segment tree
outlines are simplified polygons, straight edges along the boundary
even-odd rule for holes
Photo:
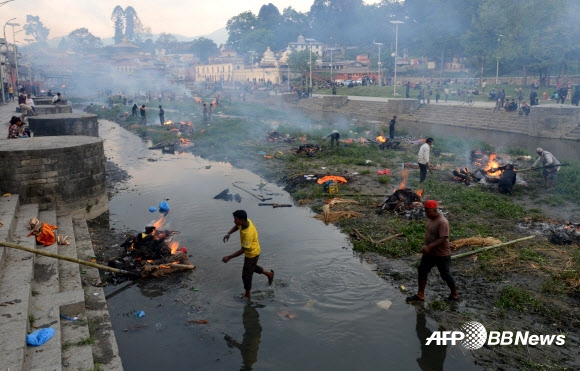
[[[192,52],[203,62],[207,63],[209,58],[209,57],[217,55],[219,51],[217,46],[213,40],[202,37],[192,41]]]
[[[288,57],[288,64],[291,69],[305,77],[309,75],[310,69],[310,50],[303,50],[301,51],[295,51],[291,53]],[[312,57],[312,70],[316,67],[317,54],[313,52]]]
[[[136,12],[133,7],[129,6],[124,10],[125,20],[125,38],[129,41],[134,41],[135,37],[136,25],[140,22]]]
[[[165,49],[169,48],[172,44],[174,44],[178,42],[177,38],[173,35],[168,33],[161,33],[157,40],[155,42],[156,47],[161,49]]]
[[[111,18],[114,24],[114,44],[120,44],[124,37],[123,32],[125,26],[125,13],[121,6],[117,5],[114,9]]]
[[[279,11],[277,7],[271,3],[267,5],[263,5],[260,9],[257,19],[257,27],[268,30],[275,30],[279,25],[281,20],[281,16]]]
[[[26,24],[22,27],[26,31],[26,35],[30,35],[34,38],[36,42],[46,42],[49,33],[49,29],[44,26],[40,20],[38,16],[26,15]]]
[[[228,37],[227,44],[231,47],[238,52],[244,52],[248,50],[248,47],[242,43],[242,39],[256,28],[257,24],[257,18],[252,12],[248,11],[240,14],[229,19],[227,23],[226,28],[228,32]]]
[[[69,49],[80,54],[83,54],[92,49],[101,48],[103,44],[100,38],[93,35],[85,28],[81,28],[74,30],[60,41],[59,48],[64,49]]]

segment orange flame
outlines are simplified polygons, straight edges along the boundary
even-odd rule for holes
[[[380,135],[376,137],[376,140],[382,143],[386,142],[386,138]]]
[[[177,250],[179,247],[179,243],[175,241],[171,241],[168,245],[171,251],[171,254],[175,254]]]
[[[202,102],[202,101],[199,97],[195,96],[197,97],[194,97],[194,99],[196,102],[201,104]]]
[[[423,193],[423,190],[421,189],[417,191],[416,194],[420,197],[422,197]]]
[[[401,172],[401,175],[402,179],[400,184],[398,188],[399,189],[406,189],[406,184],[408,176],[408,171],[405,169],[404,168]]]
[[[169,121],[164,122],[164,125],[172,125],[173,124],[172,120],[167,120]]]
[[[484,170],[488,171],[488,170],[492,169],[496,169],[500,166],[498,162],[495,161],[497,156],[495,155],[497,154],[491,154],[490,157],[489,161],[486,166]],[[489,172],[487,173],[493,176],[499,176],[501,173],[501,171],[497,171],[493,172]]]

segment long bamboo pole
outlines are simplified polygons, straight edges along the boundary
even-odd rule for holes
[[[240,189],[244,191],[261,201],[266,201],[266,198],[265,198],[247,190],[235,184],[235,182],[231,184],[233,185],[233,186]]]
[[[117,273],[135,276],[140,276],[140,273],[132,272],[127,271],[94,263],[70,257],[52,253],[36,249],[30,248],[20,245],[12,243],[0,241],[0,245],[3,246],[16,249],[25,251],[57,259],[64,260],[83,265],[88,266],[95,268],[112,272]]]
[[[464,257],[476,254],[485,251],[498,247],[504,246],[515,243],[530,239],[536,237],[533,235],[530,236],[510,241],[503,243],[485,247],[475,250],[472,251],[451,256],[451,259],[455,259]]]

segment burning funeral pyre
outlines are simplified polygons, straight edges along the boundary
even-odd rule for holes
[[[467,185],[469,185],[473,182],[480,182],[483,180],[488,183],[498,183],[500,180],[505,169],[505,165],[508,163],[501,158],[497,156],[497,154],[491,152],[476,150],[472,150],[470,158],[472,165],[477,168],[473,171],[471,171],[466,167],[457,169],[452,171],[454,179]],[[506,162],[507,163],[503,165],[500,163]]]
[[[399,215],[403,215],[408,219],[422,219],[424,216],[424,211],[422,197],[423,190],[414,191],[406,188],[406,183],[408,174],[407,170],[402,170],[402,181],[397,189],[391,195],[387,195],[378,213],[381,214],[385,211],[392,211]]]
[[[172,238],[180,232],[161,229],[165,221],[165,216],[146,227],[144,231],[135,235],[128,235],[124,243],[121,245],[124,249],[124,256],[110,259],[108,263],[112,267],[138,273],[143,278],[160,277],[177,272],[195,269],[195,266],[189,262],[186,247],[179,247],[179,243]]]

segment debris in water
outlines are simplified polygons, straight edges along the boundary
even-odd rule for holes
[[[382,309],[389,310],[392,305],[392,301],[391,301],[387,299],[387,300],[380,301],[376,303],[378,307]]]

